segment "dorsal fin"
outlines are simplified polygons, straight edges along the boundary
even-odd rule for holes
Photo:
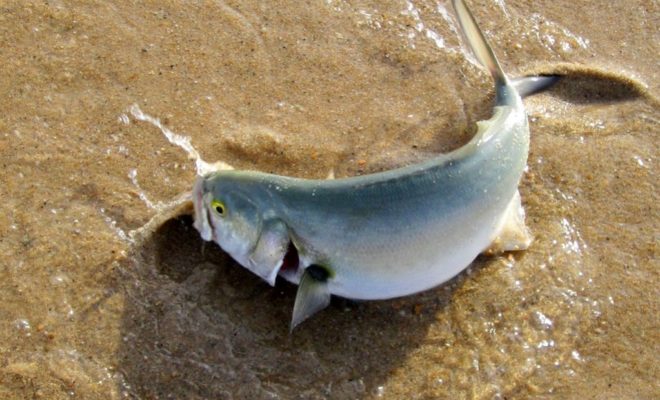
[[[499,95],[501,87],[507,86],[508,80],[492,50],[478,26],[473,16],[465,4],[463,0],[453,0],[453,5],[457,14],[459,23],[463,31],[472,50],[480,63],[484,65],[489,71],[495,81],[496,90]]]

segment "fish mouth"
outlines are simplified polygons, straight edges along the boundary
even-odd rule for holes
[[[204,206],[205,197],[204,188],[205,177],[199,176],[196,181],[193,188],[192,195],[195,214],[195,220],[193,225],[199,232],[202,238],[206,241],[210,241],[214,239],[214,233],[211,224],[211,219],[207,209]]]
[[[286,252],[283,258],[278,274],[284,278],[289,282],[296,283],[297,279],[299,275],[300,265],[300,260],[298,251],[296,247],[290,240]]]

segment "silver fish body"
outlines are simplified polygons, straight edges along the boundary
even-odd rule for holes
[[[196,217],[195,226],[205,240],[214,240],[241,264],[273,285],[278,275],[300,286],[295,305],[292,327],[327,305],[332,294],[355,299],[384,299],[402,296],[429,289],[451,278],[467,267],[478,254],[489,248],[495,251],[525,249],[530,243],[518,192],[518,185],[526,165],[529,146],[529,132],[526,114],[517,87],[506,78],[463,2],[454,0],[460,22],[479,60],[488,67],[496,82],[497,104],[492,118],[478,123],[478,131],[472,140],[461,148],[422,163],[375,174],[335,180],[314,180],[294,178],[249,171],[218,171],[198,179],[193,190]],[[292,244],[299,254],[299,265],[282,269],[284,258]],[[530,84],[534,89],[550,84],[549,80]]]
[[[222,171],[205,178],[214,185],[203,189],[215,191],[214,198],[224,198],[229,193],[241,193],[252,200],[262,222],[280,221],[287,227],[289,237],[298,250],[302,265],[320,264],[331,269],[334,277],[327,282],[331,293],[355,299],[380,299],[401,296],[430,288],[456,275],[493,241],[501,224],[502,214],[516,194],[519,180],[525,166],[528,143],[526,117],[515,107],[502,107],[500,112],[507,113],[510,126],[505,135],[492,135],[488,126],[467,145],[452,153],[441,156],[424,163],[376,174],[337,180],[306,180],[247,171]],[[298,283],[299,275],[283,270],[283,276],[294,283]]]

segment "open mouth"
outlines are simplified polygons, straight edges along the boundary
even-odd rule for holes
[[[300,260],[298,251],[294,244],[290,240],[287,250],[283,259],[282,264],[279,270],[279,275],[290,281],[294,279],[298,274]]]

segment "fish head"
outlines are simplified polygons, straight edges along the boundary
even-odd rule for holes
[[[194,227],[199,231],[202,238],[207,241],[212,241],[216,243],[233,258],[244,266],[248,266],[251,253],[256,246],[259,239],[262,223],[261,213],[244,186],[234,180],[231,171],[220,171],[211,173],[197,178],[193,191],[193,198],[195,213]]]

